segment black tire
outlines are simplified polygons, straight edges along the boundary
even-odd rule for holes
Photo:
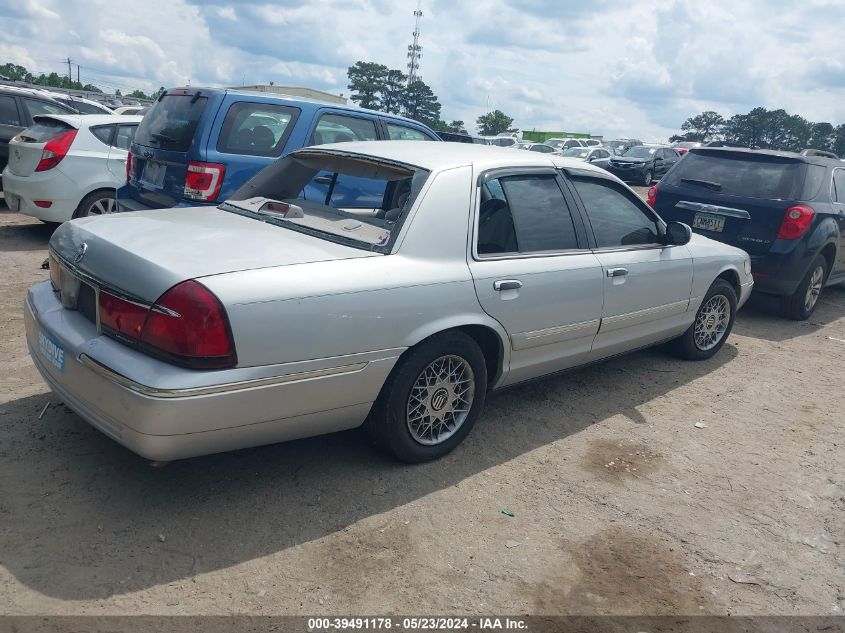
[[[451,331],[433,336],[406,352],[391,373],[381,391],[365,424],[366,430],[374,442],[383,450],[405,463],[417,463],[437,459],[452,451],[468,435],[484,406],[487,387],[487,370],[484,356],[476,341],[461,332]],[[413,435],[408,420],[408,407],[412,389],[417,380],[430,365],[445,356],[459,357],[468,365],[474,378],[474,392],[468,413],[462,422],[450,436],[439,443],[430,445],[423,444]]]
[[[91,215],[99,215],[102,213],[96,213],[92,212],[92,207],[99,202],[109,200],[113,201],[114,207],[116,209],[116,190],[103,189],[95,191],[84,197],[77,208],[74,212],[72,218],[74,219],[83,217],[87,217]]]
[[[705,295],[697,312],[693,324],[680,337],[669,342],[668,347],[669,351],[678,357],[688,360],[704,360],[712,357],[720,350],[731,333],[737,309],[737,298],[736,293],[732,285],[724,279],[716,279]],[[730,310],[727,326],[714,346],[705,348],[697,342],[696,327],[703,312],[708,309],[711,299],[721,296],[727,300]]]
[[[653,173],[649,170],[647,170],[644,175],[643,181],[643,185],[646,186],[650,186],[652,182],[653,178]]]
[[[781,308],[783,316],[798,321],[808,320],[816,308],[827,278],[828,268],[827,260],[820,254],[813,262],[795,292],[790,296],[781,298]],[[815,286],[815,281],[818,276],[819,284],[813,298],[812,305],[807,306],[811,285]]]

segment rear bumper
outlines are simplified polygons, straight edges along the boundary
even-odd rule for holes
[[[776,240],[772,245],[768,253],[764,255],[751,256],[752,272],[755,282],[755,290],[765,293],[786,296],[792,295],[804,277],[812,262],[819,253],[815,250],[809,250],[804,240]]]
[[[152,206],[139,201],[131,196],[130,185],[125,185],[117,190],[117,212],[123,212],[140,211],[167,208],[185,208],[203,206],[216,206],[219,202],[215,202],[191,201],[182,199],[178,203],[171,205]]]
[[[90,424],[130,450],[148,459],[165,461],[306,437],[356,427],[364,421],[377,395],[402,350],[390,350],[267,367],[200,372],[172,367],[97,334],[95,326],[77,312],[63,309],[47,281],[29,288],[25,304],[25,329],[30,356],[46,382],[67,405]],[[44,335],[62,351],[61,362],[43,353]],[[148,386],[131,375],[165,375],[165,382]],[[263,370],[265,378],[255,378]],[[112,359],[111,367],[103,359]]]
[[[79,192],[79,185],[57,168],[42,172],[37,172],[25,177],[10,173],[7,168],[3,173],[4,195],[8,207],[14,210],[14,203],[10,204],[12,196],[16,196],[18,212],[48,222],[63,222],[71,219],[82,198]],[[51,202],[49,209],[35,206],[35,200],[47,200]]]

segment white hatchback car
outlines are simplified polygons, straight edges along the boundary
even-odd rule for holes
[[[128,149],[142,117],[121,115],[39,115],[34,117],[34,124],[10,140],[8,164],[2,174],[5,202],[10,209],[49,222],[63,222],[74,218],[112,212],[115,206],[115,192],[125,181]]]

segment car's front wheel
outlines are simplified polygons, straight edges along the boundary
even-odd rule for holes
[[[782,299],[782,310],[784,315],[791,319],[799,321],[807,320],[812,314],[816,308],[823,289],[827,273],[827,260],[821,255],[815,259],[793,295]]]
[[[402,357],[386,382],[365,425],[368,432],[377,445],[403,462],[416,463],[436,459],[450,452],[467,436],[483,408],[487,389],[487,372],[485,358],[477,343],[463,332],[452,331],[433,336],[410,350]]]
[[[100,190],[87,195],[80,203],[73,215],[73,218],[85,217],[112,213],[116,211],[116,195],[114,190]]]
[[[653,175],[651,171],[647,170],[644,175],[643,178],[643,186],[647,186],[651,185],[653,179]]]
[[[702,301],[692,325],[679,337],[669,343],[669,349],[676,355],[687,360],[705,360],[716,354],[726,341],[733,327],[737,306],[737,297],[733,286],[724,279],[716,279]]]

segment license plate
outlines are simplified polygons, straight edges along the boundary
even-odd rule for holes
[[[725,221],[725,217],[717,215],[705,213],[696,213],[694,217],[692,227],[713,232],[723,232]]]
[[[39,331],[38,336],[38,344],[40,352],[48,362],[60,372],[64,372],[65,353],[63,347],[43,332]]]
[[[147,160],[145,164],[141,178],[143,183],[158,189],[162,189],[166,170],[166,165],[163,163]]]
[[[4,196],[5,201],[8,207],[11,211],[18,212],[20,208],[20,197],[16,195],[8,193],[5,193]]]

